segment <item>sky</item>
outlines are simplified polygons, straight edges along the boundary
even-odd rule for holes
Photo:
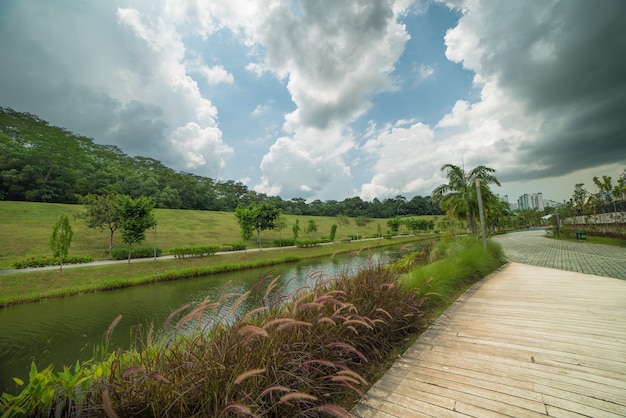
[[[561,202],[570,198],[577,182],[594,192],[593,176],[611,175],[616,180],[626,167],[626,0],[366,0],[89,0],[1,0],[0,5],[0,106],[33,114],[101,144],[116,145],[129,155],[155,158],[173,169],[225,181],[238,180],[259,193],[326,201],[358,196],[369,201],[375,198],[426,196],[446,180],[440,167],[449,163],[470,169],[481,164],[492,168],[503,186],[491,189],[513,202],[524,193],[543,193],[544,198]]]

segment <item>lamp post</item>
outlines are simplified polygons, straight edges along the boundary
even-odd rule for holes
[[[154,260],[156,260],[157,256],[157,223],[155,219],[154,226]]]
[[[261,223],[257,223],[257,230],[258,240],[259,248],[260,252],[262,250],[261,241]]]
[[[482,236],[483,246],[486,251],[487,247],[485,228],[484,219],[483,205],[480,186],[480,180],[476,179],[475,183],[476,185],[478,201],[480,221],[481,227],[481,232]]]

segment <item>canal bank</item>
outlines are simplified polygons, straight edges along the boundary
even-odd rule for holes
[[[368,248],[379,248],[395,245],[405,245],[413,242],[426,241],[438,238],[437,234],[396,237],[392,239],[377,239],[346,242],[303,248],[285,248],[242,251],[223,253],[208,257],[179,259],[167,258],[151,259],[142,261],[134,260],[130,263],[98,264],[60,270],[39,269],[35,271],[0,275],[0,306],[29,302],[51,297],[65,297],[82,293],[128,287],[157,282],[184,279],[217,273],[241,270],[258,267],[266,267],[285,263],[336,255],[342,253],[358,252]]]
[[[268,275],[281,277],[279,284],[283,286],[288,293],[323,275],[327,277],[354,271],[366,262],[387,263],[407,252],[405,241],[395,245],[375,247],[369,250],[353,251],[340,255],[320,257],[316,259],[187,279],[153,283],[102,292],[88,292],[64,298],[48,298],[32,303],[8,306],[0,309],[0,389],[14,391],[13,377],[21,377],[24,381],[33,360],[39,369],[52,364],[57,371],[64,365],[69,365],[92,358],[97,347],[104,343],[104,337],[108,327],[118,315],[123,315],[114,332],[108,347],[113,350],[128,347],[135,331],[148,330],[152,324],[157,333],[162,330],[162,324],[172,311],[187,304],[196,304],[206,298],[217,300],[220,294],[243,293]],[[75,269],[87,273],[92,269]]]

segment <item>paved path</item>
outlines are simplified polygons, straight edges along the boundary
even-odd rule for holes
[[[451,306],[368,392],[365,397],[350,413],[355,417],[536,417],[626,417],[626,280],[511,262],[499,271],[481,281]],[[618,270],[626,258],[626,250],[612,252],[612,247],[597,249],[588,248],[593,244],[573,243],[563,245],[541,237],[539,232],[527,231],[499,238],[510,259],[554,266],[560,265],[585,271],[607,272],[607,264]],[[624,269],[616,272],[623,277]]]
[[[501,243],[509,260],[515,262],[603,276],[626,279],[626,248],[588,243],[581,241],[577,242],[553,239],[547,239],[544,229],[536,229],[512,233],[493,237],[494,241]]]

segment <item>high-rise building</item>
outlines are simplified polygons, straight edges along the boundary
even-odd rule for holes
[[[542,193],[533,193],[531,194],[525,194],[519,197],[517,201],[519,210],[544,210],[545,205],[543,200]]]

